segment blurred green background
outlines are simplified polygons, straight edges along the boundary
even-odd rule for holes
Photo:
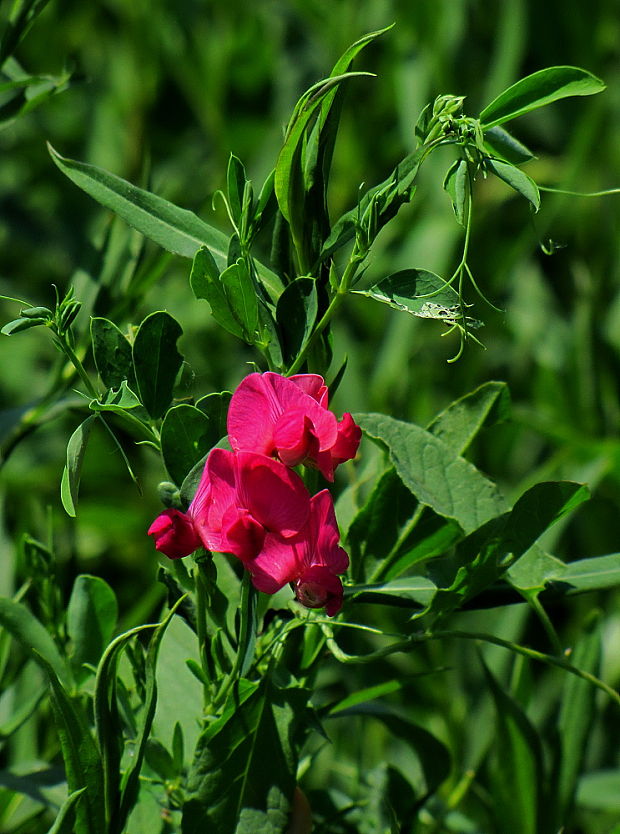
[[[465,112],[473,116],[501,90],[524,75],[550,65],[576,64],[603,78],[609,89],[594,98],[567,100],[513,122],[509,129],[538,156],[525,168],[540,184],[584,192],[620,186],[620,13],[615,0],[506,0],[502,4],[473,0],[336,0],[268,0],[249,5],[238,0],[98,0],[51,0],[19,47],[15,56],[30,73],[74,72],[72,85],[20,119],[3,122],[0,134],[0,293],[50,306],[55,283],[63,292],[72,280],[83,298],[102,280],[100,249],[112,217],[59,173],[46,151],[46,140],[65,156],[100,165],[226,228],[226,219],[213,193],[223,186],[228,153],[239,155],[257,187],[273,166],[284,127],[299,93],[327,73],[343,49],[363,34],[395,22],[394,28],[365,50],[356,66],[378,76],[349,81],[332,182],[332,217],[353,206],[359,185],[378,183],[415,144],[413,129],[421,108],[441,92],[466,95]],[[478,182],[470,262],[481,289],[503,312],[495,312],[476,299],[474,314],[484,318],[483,350],[471,344],[456,365],[446,362],[458,349],[454,337],[441,338],[440,326],[388,310],[363,298],[350,298],[335,328],[335,365],[348,355],[348,370],[333,406],[337,410],[381,411],[424,424],[448,403],[489,379],[506,380],[512,393],[515,419],[479,437],[470,456],[514,498],[537,480],[566,478],[589,482],[595,497],[548,545],[567,560],[617,551],[620,502],[620,196],[591,199],[543,193],[542,211],[533,218],[525,202],[496,180]],[[144,529],[159,509],[155,485],[166,476],[153,454],[126,445],[145,492],[140,497],[110,441],[97,434],[87,452],[77,521],[69,520],[60,509],[59,488],[67,439],[81,418],[69,409],[15,447],[1,472],[3,512],[1,592],[10,595],[27,568],[16,542],[26,532],[45,541],[51,524],[66,588],[78,570],[102,574],[117,591],[128,626],[152,614],[160,595],[154,583],[156,559]],[[190,263],[146,245],[139,264],[146,292],[133,323],[154,309],[168,309],[185,328],[180,346],[194,372],[196,396],[236,386],[254,356],[210,320],[207,305],[192,299],[188,283]],[[367,274],[373,281],[404,267],[424,267],[448,276],[460,258],[461,234],[441,183],[453,157],[447,148],[425,163],[415,199],[381,237]],[[20,413],[45,393],[56,353],[46,333],[38,329],[0,340],[0,433],[8,437]],[[617,596],[600,599],[607,607],[608,680],[620,680]],[[596,602],[590,597],[572,612],[556,611],[568,628]],[[2,322],[17,315],[16,304],[0,304]],[[600,762],[609,766],[612,756],[601,737]],[[551,257],[540,249],[552,239],[559,246]],[[428,685],[429,700],[448,698]]]

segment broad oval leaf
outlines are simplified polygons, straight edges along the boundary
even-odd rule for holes
[[[91,322],[91,333],[93,356],[99,375],[104,384],[108,388],[118,388],[124,380],[128,381],[131,388],[134,375],[133,371],[131,346],[128,340],[114,323],[103,317],[92,317]]]
[[[605,89],[605,85],[599,78],[580,68],[569,66],[555,66],[538,71],[520,80],[503,92],[481,111],[479,118],[484,130],[563,98],[573,96],[583,96],[597,93]]]
[[[315,279],[302,277],[296,279],[287,286],[278,300],[276,315],[284,358],[289,364],[293,362],[306,343],[312,332],[318,314],[318,301]]]
[[[439,515],[456,520],[466,533],[470,533],[507,509],[508,505],[496,486],[486,478],[470,463],[456,453],[432,434],[419,426],[401,421],[382,414],[355,414],[354,418],[368,436],[387,446],[392,461],[401,479],[420,502],[428,505]]]
[[[142,322],[137,333],[132,350],[134,369],[141,401],[152,418],[156,419],[162,416],[172,400],[174,386],[177,374],[184,359],[175,345],[183,330],[175,319],[166,312],[153,312]]]
[[[164,419],[161,430],[161,446],[162,454],[167,471],[174,483],[180,485],[190,470],[220,439],[219,427],[213,427],[208,417],[196,407],[185,403],[169,409]]]
[[[116,597],[111,587],[100,577],[83,574],[77,577],[74,583],[67,610],[67,632],[73,643],[71,659],[78,681],[87,678],[90,673],[83,668],[83,664],[97,665],[115,630],[118,613],[118,607]]]
[[[406,269],[393,274],[366,290],[353,290],[355,294],[363,295],[389,305],[395,309],[404,311],[418,317],[435,319],[451,325],[463,318],[458,293],[444,279],[432,272],[422,269]],[[467,317],[469,327],[479,327],[481,323]]]

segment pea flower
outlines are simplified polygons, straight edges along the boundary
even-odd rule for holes
[[[328,390],[321,376],[313,374],[296,375],[288,378],[272,372],[250,374],[239,385],[233,395],[229,408],[227,424],[230,444],[235,451],[252,451],[277,458],[287,466],[292,467],[302,463],[318,468],[327,480],[334,481],[334,469],[341,463],[354,457],[360,442],[361,430],[347,412],[339,423],[328,407]]]
[[[251,573],[254,587],[271,595],[288,583],[293,583],[297,600],[309,608],[325,608],[328,615],[333,616],[340,610],[343,600],[343,586],[338,574],[346,572],[349,560],[345,550],[339,546],[339,532],[331,496],[328,490],[323,490],[311,498],[309,517],[304,527],[296,536],[286,539],[277,535],[266,537],[263,548],[257,556],[245,565]]]
[[[251,560],[260,552],[267,536],[275,533],[284,540],[297,534],[304,527],[309,514],[310,496],[298,475],[279,462],[268,457],[250,452],[235,453],[222,449],[213,449],[207,459],[197,491],[186,513],[175,510],[167,510],[156,519],[147,533],[154,537],[156,548],[171,558],[178,558],[188,555],[202,545],[211,551],[232,553],[243,561]]]

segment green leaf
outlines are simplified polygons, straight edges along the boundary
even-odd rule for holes
[[[461,542],[457,549],[457,561],[459,565],[455,577],[449,586],[438,590],[432,602],[433,612],[444,612],[453,610],[493,584],[509,566],[521,558],[547,529],[589,497],[588,489],[582,485],[570,482],[550,482],[535,485],[521,496],[511,511],[490,521]]]
[[[221,834],[281,834],[286,828],[296,781],[297,751],[309,692],[296,687],[278,688],[268,680],[263,680],[259,686],[240,679],[238,689],[232,693],[222,716],[206,728],[199,739],[188,781],[182,819],[182,834],[213,830]]]
[[[602,91],[606,87],[601,80],[583,69],[569,66],[555,66],[538,71],[520,80],[503,92],[481,111],[479,118],[484,130],[566,97],[591,95]]]
[[[365,218],[375,203],[376,216],[372,236],[372,240],[383,226],[396,215],[402,205],[411,201],[415,193],[414,181],[427,150],[426,146],[422,146],[413,153],[404,158],[395,168],[389,177],[381,183],[368,190],[361,198],[358,205],[341,216],[333,226],[329,235],[323,245],[320,255],[320,261],[323,262],[330,258],[332,254],[353,238],[359,229],[359,217]]]
[[[291,365],[305,345],[311,334],[317,318],[318,308],[318,302],[315,279],[302,277],[294,280],[286,287],[278,300],[276,311],[276,316],[284,358],[287,363]]]
[[[548,578],[557,576],[559,571],[563,571],[565,567],[563,562],[545,551],[538,544],[534,544],[516,563],[509,568],[506,577],[510,584],[519,590],[531,592],[537,590],[542,591]]]
[[[553,747],[555,755],[555,765],[553,789],[551,793],[554,798],[553,808],[555,815],[550,826],[551,830],[559,830],[564,822],[568,820],[574,803],[577,781],[582,768],[595,711],[595,690],[587,681],[572,675],[564,675],[560,710],[557,722],[557,742]],[[593,616],[581,631],[570,657],[570,662],[576,667],[598,677],[601,658],[601,624],[599,616]]]
[[[245,189],[246,177],[245,169],[241,161],[234,154],[230,154],[227,170],[227,187],[228,205],[234,222],[238,229],[240,228],[242,213],[244,189]]]
[[[4,335],[10,335],[38,326],[47,324],[48,319],[45,317],[37,317],[33,318],[29,317],[21,317],[5,324],[0,331]]]
[[[3,20],[3,30],[0,45],[0,66],[4,65],[8,57],[12,55],[36,18],[44,9],[49,0],[22,0],[22,2],[13,4],[7,20]]]
[[[254,344],[258,322],[258,299],[255,285],[249,272],[245,259],[239,258],[236,262],[222,272],[219,279],[231,314],[241,329],[242,338],[250,344]]]
[[[428,578],[421,576],[403,577],[379,584],[345,586],[345,596],[360,595],[359,601],[366,603],[391,604],[402,605],[406,607],[428,607],[438,587]]]
[[[80,798],[84,793],[87,788],[83,787],[69,794],[59,811],[55,821],[46,834],[75,834],[75,827],[76,805]]]
[[[540,207],[540,195],[537,184],[526,174],[512,164],[489,158],[485,158],[484,163],[485,168],[490,171],[527,199],[532,205],[537,212]]]
[[[326,718],[347,718],[354,715],[368,716],[381,721],[395,738],[402,740],[410,746],[418,759],[422,778],[421,783],[417,786],[420,793],[419,801],[422,801],[436,791],[449,776],[451,767],[451,756],[446,746],[425,729],[380,703],[368,703],[368,698],[366,702],[330,713]]]
[[[118,819],[119,832],[123,830],[130,812],[137,800],[139,793],[139,782],[140,772],[155,714],[157,699],[157,683],[156,672],[159,649],[164,635],[178,608],[183,601],[183,597],[178,600],[162,622],[157,626],[149,643],[145,664],[146,676],[145,696],[141,718],[132,758],[124,773],[121,788],[121,803]]]
[[[94,361],[101,380],[107,388],[117,389],[125,379],[131,387],[135,387],[131,345],[128,340],[114,323],[103,317],[95,317],[91,319],[91,336]]]
[[[95,166],[62,157],[48,142],[48,148],[54,162],[66,176],[103,206],[113,211],[134,228],[167,250],[185,257],[192,258],[200,246],[207,245],[221,265],[225,265],[228,242],[227,236],[200,220],[194,213],[180,208],[158,196],[137,187],[117,176]]]
[[[214,428],[208,417],[198,408],[188,404],[180,404],[168,410],[164,419],[161,430],[161,449],[166,468],[172,480],[178,485],[182,483],[185,477],[192,468],[220,439],[219,426]]]
[[[451,167],[447,173],[444,181],[443,186],[450,197],[452,202],[454,212],[457,220],[462,226],[466,226],[469,214],[469,208],[471,197],[471,191],[470,180],[467,161],[464,159],[458,159]]]
[[[355,419],[366,434],[386,446],[399,476],[419,501],[430,506],[438,515],[453,519],[469,534],[493,517],[506,510],[507,504],[495,485],[487,479],[470,463],[457,455],[445,444],[425,429],[379,414],[356,414]]]
[[[183,209],[100,168],[63,157],[48,144],[48,148],[54,162],[66,176],[103,206],[113,211],[134,228],[167,250],[192,259],[201,246],[208,247],[221,270],[227,265],[228,237],[198,218],[194,213]],[[255,263],[262,283],[276,299],[282,289],[282,283],[277,275],[263,265]]]
[[[7,598],[0,597],[0,624],[22,647],[37,663],[41,664],[41,659],[52,668],[57,676],[64,682],[70,682],[69,671],[52,638],[47,630],[39,620],[22,604]]]
[[[538,834],[541,830],[538,826],[539,807],[544,799],[541,789],[543,773],[541,744],[537,733],[518,703],[499,686],[483,661],[485,677],[495,705],[496,720],[493,752],[489,775],[493,789],[493,801],[492,810],[498,831],[513,834]]]
[[[602,811],[615,815],[620,814],[620,769],[613,770],[609,769],[595,771],[582,776],[578,784],[577,797],[577,804],[580,808],[597,811]]]
[[[618,587],[620,583],[620,552],[597,557],[592,557],[571,562],[566,564],[556,560],[548,565],[542,580],[552,594],[575,594]],[[519,564],[514,567],[519,568]]]
[[[366,290],[353,290],[354,293],[372,298],[396,309],[404,311],[421,318],[429,318],[439,320],[449,325],[461,320],[463,316],[458,293],[439,276],[427,270],[419,269],[406,269],[393,274]],[[468,326],[479,326],[480,323],[468,318]]]
[[[356,691],[335,704],[328,707],[321,712],[327,712],[331,715],[356,707],[361,704],[380,698],[388,694],[402,690],[403,686],[403,681],[394,679],[379,684]]]
[[[98,412],[109,411],[115,413],[125,413],[133,409],[142,407],[140,400],[134,392],[129,388],[126,380],[123,380],[117,390],[112,389],[108,390],[104,396],[99,400],[94,400],[88,405],[91,409]]]
[[[90,672],[83,668],[83,664],[97,665],[114,632],[118,615],[118,607],[114,590],[100,577],[83,574],[77,577],[74,583],[67,610],[67,634],[73,642],[73,649],[70,657],[78,683],[90,676]]]
[[[177,321],[166,312],[155,312],[146,317],[141,324],[136,335],[132,351],[135,374],[141,401],[152,418],[156,419],[162,416],[172,400],[174,386],[177,374],[183,362],[183,357],[177,349],[176,343],[183,331]]]
[[[209,420],[214,437],[217,436],[217,442],[227,434],[227,415],[232,393],[228,391],[209,394],[203,397],[196,402],[196,408],[202,411]]]
[[[473,439],[483,427],[488,427],[508,419],[510,411],[510,395],[508,387],[504,382],[488,381],[452,403],[427,426],[427,430],[441,440],[457,454],[462,454],[468,447]]]
[[[534,154],[525,146],[503,128],[499,126],[495,126],[484,131],[484,143],[491,156],[497,157],[515,165],[521,164],[534,158]]]
[[[79,702],[74,702],[66,693],[52,667],[41,657],[39,661],[47,673],[51,688],[51,701],[65,767],[69,792],[72,793],[84,789],[83,799],[76,805],[76,821],[75,834],[108,834],[105,811],[102,763],[98,748],[91,734],[87,719]]]
[[[71,435],[67,447],[67,460],[61,482],[61,498],[63,506],[68,515],[72,517],[76,517],[76,508],[83,460],[89,435],[94,421],[97,418],[93,415],[84,420]]]
[[[197,251],[193,261],[190,277],[190,285],[196,298],[206,300],[210,305],[212,314],[217,323],[233,335],[239,338],[243,338],[243,329],[231,311],[226,294],[220,281],[220,271],[213,257],[208,249],[203,246]]]
[[[462,531],[458,524],[441,518],[427,509],[414,524],[410,525],[418,506],[418,501],[391,467],[381,476],[363,508],[359,512],[350,526],[347,536],[347,545],[350,551],[353,575],[355,581],[368,583],[391,580],[415,564],[446,552],[462,535]]]

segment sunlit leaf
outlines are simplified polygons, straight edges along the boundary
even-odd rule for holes
[[[503,92],[481,111],[479,118],[484,129],[497,125],[528,112],[566,97],[591,95],[605,90],[605,84],[595,76],[580,68],[569,66],[555,66],[538,71],[520,80]]]

